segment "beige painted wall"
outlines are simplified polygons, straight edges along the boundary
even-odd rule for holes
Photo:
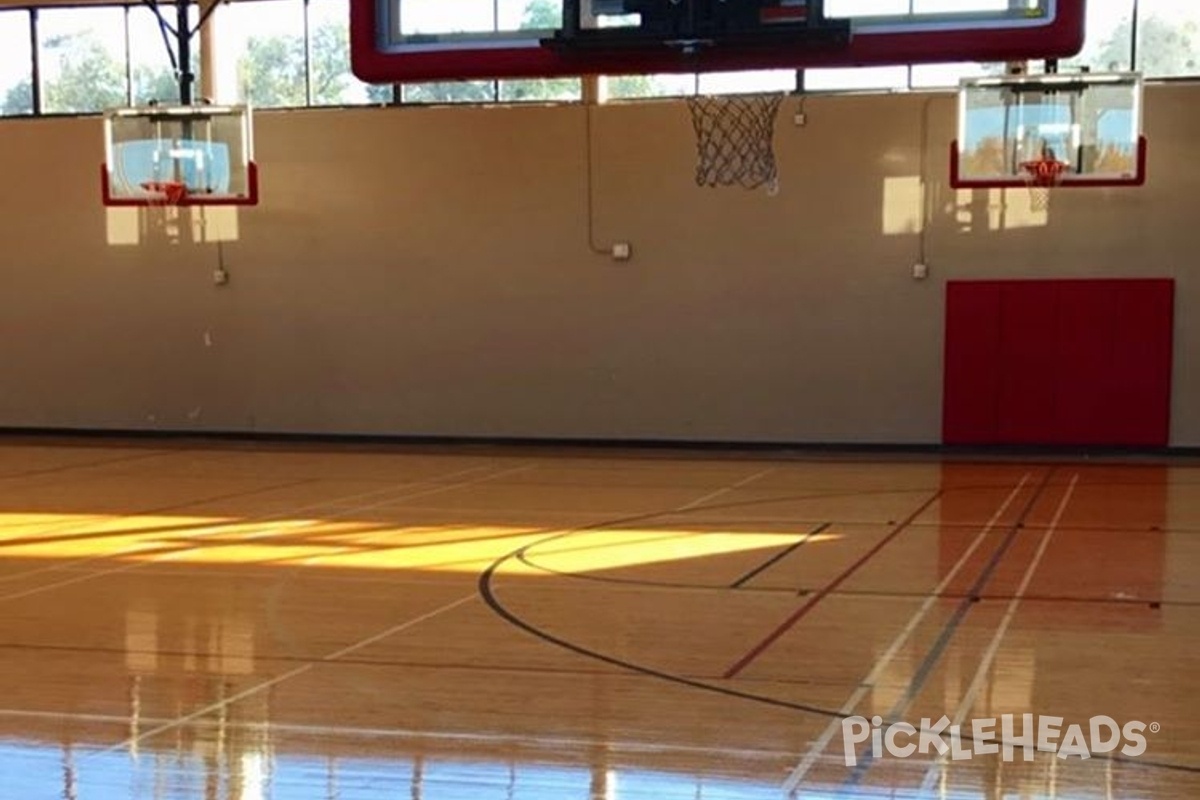
[[[98,119],[0,120],[0,168],[8,177],[0,197],[0,284],[8,301],[0,322],[0,426],[772,441],[932,443],[940,437],[942,291],[947,278],[1054,276],[1174,276],[1179,289],[1173,444],[1200,445],[1200,317],[1193,263],[1200,232],[1191,212],[1200,184],[1193,148],[1200,137],[1200,87],[1176,85],[1148,91],[1151,183],[1144,189],[1060,192],[1047,215],[1031,213],[1026,193],[957,195],[945,188],[947,147],[955,125],[951,95],[841,96],[808,100],[809,126],[796,129],[786,107],[776,141],[783,182],[781,195],[700,189],[691,180],[694,152],[686,108],[675,101],[606,106],[593,110],[595,239],[632,241],[636,258],[621,264],[591,252],[587,237],[587,112],[579,106],[261,112],[255,122],[265,201],[239,215],[236,240],[223,245],[231,284],[213,286],[217,247],[142,231],[139,245],[109,244],[138,224],[136,211],[108,215],[96,199],[102,133]],[[909,271],[920,253],[922,169],[928,191],[927,282],[913,281]]]

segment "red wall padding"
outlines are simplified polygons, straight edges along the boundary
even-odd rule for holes
[[[1170,280],[1049,280],[1041,281],[951,281],[947,286],[943,423],[943,441],[948,444],[1004,444],[1130,446],[1166,446],[1169,436],[1174,281]]]

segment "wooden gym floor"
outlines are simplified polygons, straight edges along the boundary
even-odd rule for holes
[[[1200,701],[1193,692],[1200,662],[1200,468],[1186,463],[943,462],[932,458],[796,458],[598,451],[502,450],[8,439],[0,443],[0,764],[4,796],[16,800],[481,798],[782,798],[786,781],[804,798],[1195,798],[1200,796]],[[846,767],[839,718],[856,714],[919,724],[922,716],[966,722],[1008,713],[1063,716],[1063,728],[1098,715],[1153,724],[1143,756],[972,758],[867,756]]]

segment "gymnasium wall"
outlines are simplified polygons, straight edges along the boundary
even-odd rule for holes
[[[1200,135],[1200,87],[1175,85],[1148,89],[1146,124],[1151,139],[1150,180],[1146,189],[1060,192],[1046,214],[1031,209],[1025,191],[956,193],[946,188],[946,152],[955,127],[952,94],[810,97],[805,128],[792,125],[793,101],[785,108],[776,140],[783,184],[779,196],[695,187],[693,135],[685,107],[677,101],[602,106],[592,111],[592,222],[594,242],[630,241],[635,257],[624,264],[593,252],[589,243],[587,111],[579,106],[317,110],[257,114],[257,148],[264,179],[262,207],[206,221],[207,236],[232,240],[194,244],[200,220],[188,212],[159,231],[161,212],[105,211],[97,200],[102,127],[96,118],[0,120],[0,281],[6,301],[0,320],[0,426],[423,435],[825,442],[934,443],[941,439],[943,284],[949,279],[1107,276],[1176,278],[1177,284],[1172,444],[1200,446],[1200,299],[1193,267],[1200,231],[1193,214],[1200,172],[1192,151]],[[931,266],[928,280],[914,281],[910,268],[921,257]],[[220,256],[232,277],[225,287],[211,281]]]

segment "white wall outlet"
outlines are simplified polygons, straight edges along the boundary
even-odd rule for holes
[[[626,242],[616,242],[611,247],[611,255],[614,260],[623,261],[629,260],[632,255],[632,248],[630,243]]]
[[[925,280],[928,276],[928,265],[924,263],[917,263],[913,265],[912,271],[912,275],[915,280]]]
[[[213,271],[212,277],[214,285],[221,286],[226,285],[229,280],[229,275],[227,271],[221,268],[218,268]]]

